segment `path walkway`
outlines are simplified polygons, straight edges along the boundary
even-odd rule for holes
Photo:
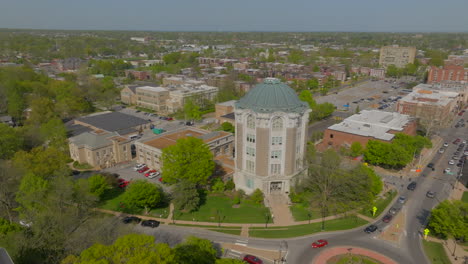
[[[270,195],[267,197],[269,206],[271,211],[273,223],[280,226],[287,226],[291,225],[295,222],[291,213],[288,203],[287,198],[280,194],[276,194],[278,195]]]
[[[437,242],[442,244],[446,254],[450,260],[452,264],[465,264],[465,258],[468,259],[468,252],[464,250],[464,247],[455,244],[455,242],[453,239],[443,240],[432,237],[428,237],[427,239],[428,241]]]

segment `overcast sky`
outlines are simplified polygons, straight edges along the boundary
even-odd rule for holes
[[[146,30],[165,31],[413,31],[436,32],[444,31],[455,32],[468,32],[468,0],[165,0],[0,0],[0,28],[74,29]]]

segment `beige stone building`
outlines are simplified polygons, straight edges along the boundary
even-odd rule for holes
[[[136,85],[127,85],[121,90],[120,95],[121,93],[121,102],[122,102],[129,105],[135,105],[136,103]]]
[[[202,139],[209,147],[212,152],[215,159],[232,158],[233,148],[234,134],[222,131],[216,131],[212,132],[192,127],[185,127],[174,131],[162,134],[149,138],[140,140],[135,143],[136,148],[137,162],[146,164],[149,168],[160,170],[162,166],[160,159],[164,148],[171,146],[176,144],[177,140],[189,137],[194,137]]]
[[[230,101],[223,102],[215,105],[215,117],[218,121],[218,123],[223,124],[221,123],[227,122],[232,123],[234,126],[234,119],[230,117],[235,115],[233,114],[234,110],[234,105],[236,101],[237,100],[232,100]]]
[[[166,101],[167,112],[173,113],[184,107],[186,101],[190,98],[194,100],[198,104],[202,104],[206,100],[211,101],[215,99],[218,93],[218,88],[216,87],[205,85],[194,86],[188,85],[184,85],[180,86],[167,88],[169,89],[169,97],[170,99]]]
[[[235,147],[235,170],[234,179],[237,189],[241,189],[250,194],[256,189],[260,189],[266,194],[288,194],[292,185],[306,173],[307,169],[304,163],[306,148],[308,123],[310,110],[307,103],[300,101],[294,90],[285,84],[274,78],[268,78],[262,83],[257,85],[246,95],[235,104],[235,122],[236,126]]]
[[[163,87],[141,86],[136,88],[136,104],[141,107],[153,110],[159,112],[167,112],[167,105],[166,103],[169,99],[169,90]]]
[[[69,139],[69,148],[71,157],[74,161],[78,161],[80,163],[86,163],[94,167],[105,168],[112,166],[118,163],[129,161],[132,159],[131,150],[131,140],[127,138],[118,135],[118,133],[112,133],[101,130],[98,131],[86,132]]]
[[[380,52],[379,65],[386,68],[390,65],[394,65],[398,68],[404,68],[408,63],[413,63],[416,55],[416,47],[400,47],[397,45],[393,45],[391,46],[385,46],[381,47]]]

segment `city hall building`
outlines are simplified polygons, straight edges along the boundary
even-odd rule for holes
[[[266,194],[287,194],[297,178],[305,174],[307,169],[304,163],[307,139],[307,132],[310,109],[307,103],[300,101],[294,90],[287,85],[274,78],[268,78],[262,83],[257,85],[234,105],[236,135],[235,136],[235,172],[234,179],[237,189],[241,189],[250,194],[256,189],[260,189]]]

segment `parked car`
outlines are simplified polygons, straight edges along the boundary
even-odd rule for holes
[[[426,196],[426,197],[430,198],[434,198],[436,194],[435,192],[431,191],[427,191]]]
[[[399,210],[397,208],[393,207],[388,211],[388,214],[395,215]]]
[[[456,162],[452,159],[453,160],[449,160],[448,164],[450,165],[454,165],[455,163]]]
[[[135,172],[136,171],[137,171],[142,168],[146,166],[146,164],[135,164],[137,165],[133,168]]]
[[[153,173],[157,171],[153,169],[154,170],[150,170],[145,173],[145,177],[151,176],[149,175]]]
[[[119,183],[119,188],[124,188],[130,184],[130,181],[128,181],[124,180],[124,181]]]
[[[417,183],[413,181],[413,182],[410,183],[407,187],[408,190],[414,191],[416,189]]]
[[[449,143],[448,145],[448,142],[446,142],[442,145],[445,147],[448,147]]]
[[[137,216],[127,216],[122,219],[122,222],[126,224],[133,223],[139,223],[141,222],[141,218],[135,217]]]
[[[440,148],[438,152],[442,154],[443,152],[444,154],[445,149],[444,148]]]
[[[376,231],[378,228],[376,225],[371,225],[367,227],[366,227],[364,231],[364,232],[368,233],[372,233]]]
[[[169,117],[165,120],[170,121],[174,120],[173,119],[172,117]]]
[[[250,264],[263,264],[263,261],[257,257],[252,255],[245,255],[243,259],[246,262]]]
[[[429,168],[434,168],[434,163],[430,163],[426,166]]]
[[[404,196],[400,196],[398,200],[399,203],[404,204],[406,201],[406,197]]]
[[[392,220],[393,216],[389,214],[388,214],[384,216],[382,220],[384,223],[388,223]]]
[[[446,168],[444,171],[445,175],[446,174],[451,172],[451,169],[450,168]]]
[[[328,245],[328,241],[326,240],[321,239],[319,240],[318,240],[312,243],[312,248],[320,248],[325,246]]]
[[[152,179],[157,177],[160,176],[160,172],[153,172],[155,173],[151,173],[148,177],[148,178]]]
[[[159,226],[160,224],[160,222],[155,220],[144,220],[146,221],[142,221],[141,224],[143,226],[150,227],[154,228]]]
[[[144,167],[139,169],[138,172],[141,173],[142,173],[146,171],[150,169],[146,166]]]

